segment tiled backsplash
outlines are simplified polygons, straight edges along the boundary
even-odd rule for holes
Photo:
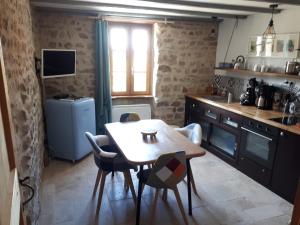
[[[219,91],[222,91],[225,87],[228,92],[234,93],[233,94],[235,100],[239,100],[240,95],[246,90],[248,82],[250,78],[243,78],[231,77],[227,76],[215,75],[214,80],[214,85],[218,87]],[[268,78],[263,80],[266,84],[272,85],[278,88],[281,92],[286,93],[290,91],[294,93],[298,93],[299,98],[300,96],[300,81],[298,82],[294,82],[290,85],[292,81],[285,80],[281,79],[273,79]],[[262,79],[260,78],[256,78],[259,83]]]
[[[215,75],[214,80],[214,85],[219,89],[217,90],[221,91],[225,88],[227,91],[232,93],[234,97],[234,99],[239,99],[239,97],[245,88],[246,86],[247,80],[242,79],[238,78],[223,76],[219,75]]]

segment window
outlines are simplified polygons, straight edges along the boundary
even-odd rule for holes
[[[109,26],[110,66],[111,85],[112,95],[117,96],[151,95],[152,84],[152,25],[148,24],[136,24],[114,23],[110,23]]]

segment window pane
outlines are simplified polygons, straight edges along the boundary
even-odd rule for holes
[[[126,51],[127,45],[127,30],[124,28],[112,28],[110,31],[110,38],[111,48],[114,50],[121,50]]]
[[[126,51],[118,51],[114,50],[113,52],[112,50],[112,69],[114,72],[119,71],[126,71],[127,65],[126,67],[127,62],[126,57]]]
[[[136,51],[147,51],[149,42],[149,34],[147,30],[146,29],[138,28],[139,29],[134,29],[132,32],[132,42],[133,50]]]
[[[133,66],[134,73],[135,72],[146,72],[147,70],[147,52],[145,51],[134,51]]]
[[[145,72],[143,73],[138,73],[138,72],[136,73],[135,71],[134,76],[134,92],[143,92],[147,91],[147,76]]]
[[[112,91],[115,92],[126,92],[126,87],[127,83],[126,78],[126,74],[125,70],[124,72],[117,72],[113,71],[112,74],[113,78],[112,76]]]

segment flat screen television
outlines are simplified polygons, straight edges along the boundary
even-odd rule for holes
[[[41,74],[43,78],[61,77],[68,76],[72,76],[76,75],[76,50],[54,49],[42,49],[41,56]]]

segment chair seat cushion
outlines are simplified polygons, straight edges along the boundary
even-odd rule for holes
[[[95,162],[98,167],[103,170],[108,171],[122,171],[130,169],[134,169],[136,172],[138,167],[130,163],[118,152],[118,148],[116,146],[112,145],[108,145],[106,146],[101,146],[101,150],[102,149],[107,152],[116,152],[118,153],[116,157],[112,158],[98,158],[95,154],[94,156]]]

